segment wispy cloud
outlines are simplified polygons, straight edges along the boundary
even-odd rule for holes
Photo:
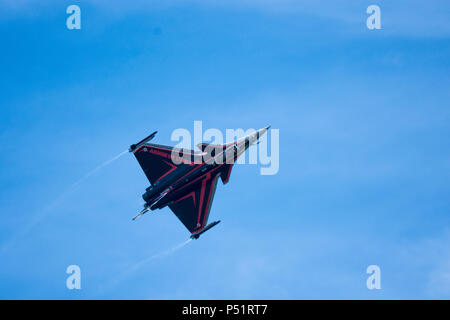
[[[421,270],[421,274],[417,274],[417,277],[410,275],[410,280],[415,282],[420,281],[419,277],[423,279],[423,288],[424,292],[420,292],[425,296],[434,299],[448,299],[450,295],[450,230],[446,229],[433,236],[429,236],[400,247],[398,251],[398,256],[402,262],[404,270]]]
[[[428,276],[427,292],[433,298],[450,298],[450,230],[447,230],[442,236],[426,241],[425,246],[422,250],[425,255],[430,255],[431,270]]]

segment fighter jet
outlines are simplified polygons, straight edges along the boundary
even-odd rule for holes
[[[157,132],[153,133],[139,142],[130,146],[129,151],[133,153],[149,181],[150,185],[142,196],[145,202],[143,210],[132,219],[135,220],[150,210],[161,209],[168,206],[189,231],[192,239],[197,239],[205,232],[218,224],[220,220],[206,225],[219,176],[224,184],[228,183],[232,168],[237,159],[254,143],[259,143],[259,139],[271,126],[267,126],[233,142],[222,145],[204,144],[197,145],[201,152],[148,143],[153,139]]]

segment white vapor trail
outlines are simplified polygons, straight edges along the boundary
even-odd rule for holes
[[[90,171],[67,188],[66,191],[61,194],[58,198],[48,205],[42,210],[43,212],[48,211],[59,205],[66,197],[76,190],[77,187],[88,179],[97,172],[99,171],[128,152],[128,150],[125,150],[112,158],[104,162],[96,167],[92,170]]]
[[[169,255],[182,248],[192,241],[190,237],[189,239],[185,241],[160,253],[151,256],[140,261],[124,271],[117,277],[113,279],[108,283],[104,285],[102,285],[97,289],[101,292],[108,290],[116,286],[132,273],[136,271],[146,264],[156,259],[168,256]]]
[[[151,256],[139,262],[129,269],[128,273],[134,272],[147,263],[155,259],[164,257],[169,255],[180,249],[185,246],[190,242],[193,240],[190,237],[189,239],[169,249],[157,254]]]
[[[5,250],[12,245],[19,238],[23,236],[29,232],[32,228],[48,215],[51,211],[53,209],[62,203],[69,195],[75,191],[78,186],[84,182],[94,174],[122,156],[128,152],[128,150],[125,150],[112,158],[104,162],[90,171],[81,178],[68,187],[65,191],[61,194],[52,202],[46,206],[37,214],[14,236],[8,241],[0,247],[0,252]]]
[[[70,186],[69,189],[74,189],[79,185],[86,180],[95,173],[108,165],[122,156],[127,153],[128,153],[128,150],[125,150],[114,157],[106,161],[95,168],[89,172],[84,176]]]

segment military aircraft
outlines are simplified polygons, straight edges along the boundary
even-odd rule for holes
[[[129,151],[133,153],[151,184],[142,196],[145,202],[143,210],[132,219],[135,220],[150,210],[160,209],[168,206],[190,232],[192,239],[197,239],[205,232],[218,224],[220,220],[206,225],[219,176],[224,184],[228,182],[232,168],[238,157],[242,154],[263,135],[271,126],[267,126],[235,141],[224,145],[202,144],[197,145],[201,152],[148,143],[153,139],[157,132],[153,133],[139,142],[130,146]]]

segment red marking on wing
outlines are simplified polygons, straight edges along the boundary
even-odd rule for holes
[[[164,160],[163,161],[163,162],[172,167],[170,168],[172,169],[170,169],[163,175],[156,180],[157,181],[158,181],[172,172],[176,169],[177,169],[177,166],[172,163],[168,162]]]
[[[192,196],[193,200],[194,206],[196,205],[195,202],[195,192],[193,191],[191,192],[179,199],[174,202],[175,203],[177,203],[191,196]]]
[[[139,152],[142,149],[146,147],[146,148],[150,148],[162,150],[166,151],[170,153],[171,151],[170,149],[157,147],[153,146],[143,145],[140,147],[135,151],[133,152],[135,153]]]
[[[207,182],[209,178],[209,173],[204,180],[202,182],[200,194],[200,202],[198,214],[198,221],[197,225],[201,224],[200,223],[201,214],[203,205],[203,200],[205,192],[206,182]]]
[[[194,165],[194,168],[181,177],[172,184],[174,184],[181,180],[192,172],[197,169],[200,165],[196,165],[195,167]],[[195,181],[199,179],[198,177],[197,179],[193,180]],[[190,184],[190,183],[184,186],[182,187],[184,187]]]
[[[185,163],[190,165],[192,165],[191,166],[195,164],[202,164],[203,162],[203,156],[207,153],[196,154],[191,152],[187,152],[182,154],[195,157],[193,162],[189,161],[189,163]],[[144,148],[162,150],[167,152],[170,154],[166,157],[170,158],[173,150],[170,149],[153,146],[145,145],[143,145],[133,152],[135,154],[139,152]]]
[[[207,203],[205,208],[206,208],[205,214],[208,209],[210,201],[212,191],[213,187],[213,183],[214,183],[212,180],[211,185],[208,197]],[[203,220],[203,222],[201,228],[202,230],[204,227],[204,225],[206,221],[206,215]],[[218,177],[214,178],[214,179],[218,179],[216,178]]]

